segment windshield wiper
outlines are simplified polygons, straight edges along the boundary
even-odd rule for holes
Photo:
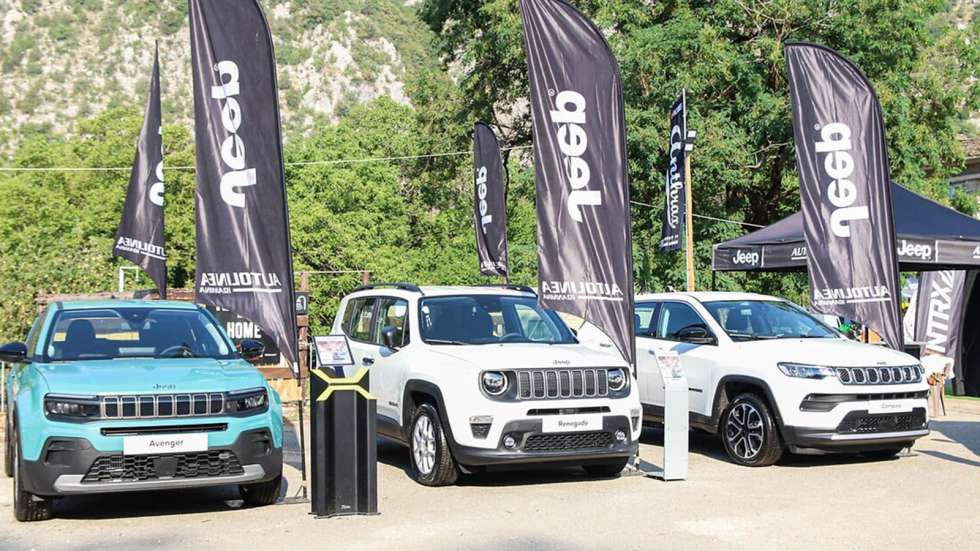
[[[425,342],[433,344],[458,345],[467,345],[474,344],[455,340],[433,339],[424,339]]]
[[[753,340],[758,340],[762,337],[756,335],[743,333],[733,332],[728,332],[728,334],[732,339]]]

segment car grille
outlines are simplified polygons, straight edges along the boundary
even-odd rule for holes
[[[847,415],[837,428],[837,432],[841,434],[854,434],[900,432],[922,429],[926,424],[926,412],[924,408],[916,408],[911,412],[888,414],[869,414],[861,412],[853,412]]]
[[[838,380],[844,385],[876,385],[917,383],[922,381],[922,374],[918,366],[887,367],[843,367],[835,368]]]
[[[201,393],[195,394],[126,395],[101,397],[102,417],[108,419],[162,418],[221,415],[224,411],[224,395],[220,393]]]
[[[176,478],[187,479],[242,475],[244,471],[236,455],[229,451],[214,450],[206,452],[181,454],[126,456],[121,454],[99,457],[92,465],[81,481],[85,483],[133,482]]]
[[[524,445],[524,451],[554,451],[599,449],[608,448],[613,444],[612,434],[608,432],[581,432],[579,433],[549,434],[537,434],[529,436]]]
[[[607,369],[599,368],[597,369],[559,369],[525,370],[517,371],[518,391],[518,398],[524,400],[534,399],[539,400],[549,399],[605,397],[609,394]]]

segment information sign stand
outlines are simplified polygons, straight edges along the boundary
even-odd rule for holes
[[[347,515],[377,515],[376,401],[369,391],[369,371],[363,368],[349,376],[344,376],[342,368],[354,366],[346,336],[313,337],[319,366],[311,372],[311,453],[312,514],[319,518]]]
[[[663,351],[657,353],[657,361],[664,385],[664,453],[663,470],[658,477],[666,481],[675,480],[686,480],[688,472],[689,425],[688,382],[681,366],[679,357],[676,351]]]

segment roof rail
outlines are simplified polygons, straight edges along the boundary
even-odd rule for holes
[[[483,284],[481,285],[477,285],[477,287],[493,288],[497,287],[501,288],[534,294],[537,294],[535,290],[527,286],[514,284]]]
[[[368,290],[385,287],[390,287],[411,292],[422,293],[421,289],[415,284],[404,282],[395,282],[385,283],[372,283],[359,286],[355,288],[353,292]]]

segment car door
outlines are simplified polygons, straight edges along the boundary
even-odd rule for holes
[[[380,390],[383,385],[383,374],[377,372],[373,368],[380,351],[380,346],[374,342],[373,337],[375,314],[378,303],[377,297],[359,297],[352,300],[349,307],[352,311],[344,330],[348,338],[355,366],[347,367],[344,376],[353,376],[360,368],[367,368],[369,372],[369,390],[381,403]]]
[[[664,392],[662,375],[656,360],[656,353],[662,346],[656,339],[656,316],[659,303],[655,301],[645,301],[636,303],[634,311],[634,324],[636,336],[637,374],[641,403],[662,408],[664,403]]]
[[[410,342],[408,323],[408,301],[402,298],[392,297],[381,297],[379,301],[372,334],[373,341],[378,347],[371,374],[377,374],[381,380],[376,397],[378,413],[401,423],[401,390],[407,366],[403,365],[407,354],[403,349]],[[395,340],[396,348],[392,349],[383,344],[382,331],[389,327],[394,328],[396,332]]]
[[[713,403],[712,380],[715,365],[721,360],[716,336],[712,332],[710,326],[698,312],[688,302],[678,301],[662,301],[657,314],[655,338],[651,339],[654,348],[660,350],[672,350],[678,353],[682,367],[688,382],[689,392],[689,410],[694,413],[710,416]],[[702,328],[715,340],[715,344],[699,344],[684,341],[681,334],[684,329]]]

